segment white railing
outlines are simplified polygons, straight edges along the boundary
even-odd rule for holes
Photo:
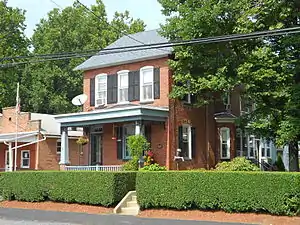
[[[112,172],[117,171],[121,171],[122,167],[121,165],[96,165],[94,166],[66,166],[66,171],[108,171]]]

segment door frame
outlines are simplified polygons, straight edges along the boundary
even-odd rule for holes
[[[93,126],[89,135],[90,140],[89,145],[90,150],[89,157],[89,165],[92,165],[92,135],[99,135],[100,140],[101,138],[100,144],[101,148],[100,146],[100,158],[99,158],[101,166],[103,163],[103,127],[101,126]]]

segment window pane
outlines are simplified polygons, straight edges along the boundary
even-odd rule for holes
[[[143,84],[150,83],[154,82],[153,81],[153,70],[151,69],[152,70],[147,70],[143,71]]]
[[[181,152],[180,156],[181,154],[181,157],[189,157],[189,143],[187,142],[183,142]]]
[[[25,167],[29,167],[29,159],[23,159],[23,165],[21,166]]]
[[[227,158],[228,157],[227,153],[228,149],[228,147],[227,143],[223,142],[225,143],[222,143],[222,156],[223,158]]]
[[[150,85],[145,85],[143,88],[143,98],[144,100],[149,99],[153,99],[152,94],[152,84]]]
[[[262,147],[261,150],[262,157],[266,157],[266,152],[264,147]]]
[[[270,148],[267,148],[266,150],[267,154],[266,152],[267,156],[267,157],[271,157],[270,150]]]
[[[221,147],[220,152],[221,150],[221,158],[229,158],[230,154],[229,156],[229,142],[230,138],[229,133],[229,129],[225,128],[227,129],[221,129],[221,138],[220,136]]]
[[[120,74],[122,75],[118,75],[120,76],[119,80],[120,82],[119,87],[128,87],[128,74]]]
[[[119,101],[121,102],[128,101],[128,88],[123,88],[119,90]]]

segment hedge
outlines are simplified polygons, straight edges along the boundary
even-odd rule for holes
[[[300,210],[300,173],[262,172],[223,172],[209,171],[205,172],[189,171],[168,171],[166,172],[139,172],[137,175],[137,184],[136,188],[138,199],[141,209],[154,208],[165,208],[182,210],[187,209],[218,210],[223,210],[229,212],[261,212],[282,215],[292,215],[299,214]]]
[[[75,203],[108,206],[114,206],[126,195],[128,191],[135,190],[135,184],[136,172],[91,172],[87,171],[83,172],[79,171],[69,172],[46,172],[42,171],[40,172],[24,172],[2,173],[0,177],[0,193],[5,200],[15,200],[33,202],[44,201],[48,200],[58,202]]]

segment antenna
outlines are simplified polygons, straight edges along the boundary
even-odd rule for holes
[[[72,100],[72,104],[76,106],[80,106],[84,104],[87,100],[88,98],[86,94],[82,94],[75,96]]]

